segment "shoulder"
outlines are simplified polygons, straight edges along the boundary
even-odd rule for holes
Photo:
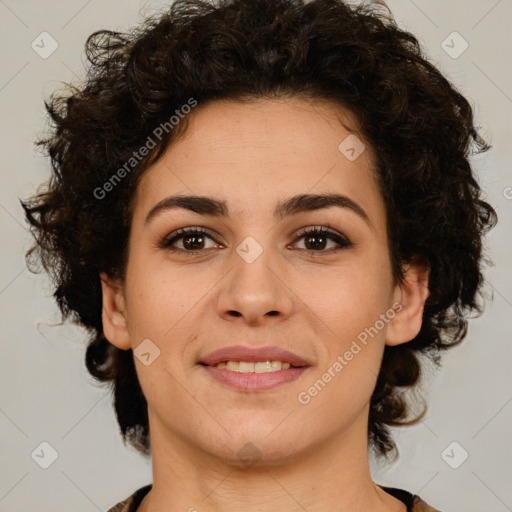
[[[407,507],[407,512],[441,512],[441,511],[429,505],[418,496],[402,489],[379,486],[382,489],[396,498],[403,502]]]
[[[432,507],[423,501],[419,496],[415,496],[411,510],[411,512],[442,512]]]
[[[145,496],[150,490],[153,484],[149,484],[145,486],[138,489],[134,493],[124,500],[118,503],[108,510],[107,512],[135,512]]]

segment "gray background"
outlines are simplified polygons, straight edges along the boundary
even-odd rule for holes
[[[0,74],[1,139],[4,153],[1,161],[0,220],[2,243],[0,274],[1,383],[0,394],[0,511],[103,511],[152,480],[150,461],[122,444],[107,390],[94,382],[84,368],[85,333],[74,326],[54,326],[61,320],[45,274],[33,275],[25,268],[24,253],[31,244],[17,197],[26,198],[49,175],[48,161],[34,150],[33,142],[44,128],[43,98],[63,83],[83,76],[83,42],[92,31],[102,28],[123,30],[166,4],[162,1],[58,0],[0,0],[0,38],[3,58]],[[512,1],[391,0],[389,4],[399,24],[417,35],[434,63],[455,83],[474,105],[476,119],[495,148],[491,152],[473,159],[480,181],[501,220],[488,237],[488,253],[496,264],[487,271],[489,298],[484,316],[473,321],[465,343],[445,355],[442,371],[428,370],[422,387],[430,405],[425,421],[413,427],[394,430],[401,456],[392,466],[384,467],[372,460],[372,471],[376,482],[401,487],[418,494],[444,511],[501,512],[512,510],[511,427],[512,412],[511,351],[512,284],[510,271],[512,190],[510,120],[512,112],[511,37]],[[38,465],[50,452],[38,446],[45,440],[58,452],[58,459],[45,470]],[[50,50],[51,41],[40,33],[47,31],[59,46],[47,59],[39,55]],[[455,59],[464,42],[451,32],[457,31],[470,46]],[[30,46],[34,40],[39,46],[39,54]],[[464,450],[470,455],[462,464]]]

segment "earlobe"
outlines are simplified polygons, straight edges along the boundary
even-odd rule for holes
[[[386,335],[386,345],[393,346],[408,342],[415,338],[420,331],[422,325],[424,306],[429,294],[428,284],[429,280],[430,268],[420,260],[416,259],[404,267],[405,273],[403,282],[397,284],[395,290],[395,302],[401,304],[402,307],[388,325]]]
[[[119,349],[126,350],[131,348],[127,326],[125,306],[123,291],[124,291],[123,283],[118,279],[112,278],[103,272],[100,275],[102,290],[102,316],[103,332],[107,340]]]

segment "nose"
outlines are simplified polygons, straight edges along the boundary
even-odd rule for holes
[[[243,322],[253,326],[267,323],[271,317],[277,317],[277,321],[283,321],[291,315],[294,307],[294,294],[290,287],[293,267],[277,254],[269,250],[263,250],[257,246],[254,240],[250,240],[246,244],[242,243],[230,256],[229,264],[232,270],[228,273],[221,287],[217,303],[219,315],[226,320]]]

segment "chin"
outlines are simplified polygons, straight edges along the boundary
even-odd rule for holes
[[[224,438],[222,442],[216,443],[214,446],[204,447],[206,450],[210,451],[211,455],[232,467],[243,469],[271,466],[277,466],[293,462],[298,458],[301,452],[308,447],[299,445],[299,440],[295,440],[284,430],[279,433],[275,432],[269,436],[266,433],[270,431],[260,429],[252,435],[246,431],[243,435],[232,432],[232,437]]]

